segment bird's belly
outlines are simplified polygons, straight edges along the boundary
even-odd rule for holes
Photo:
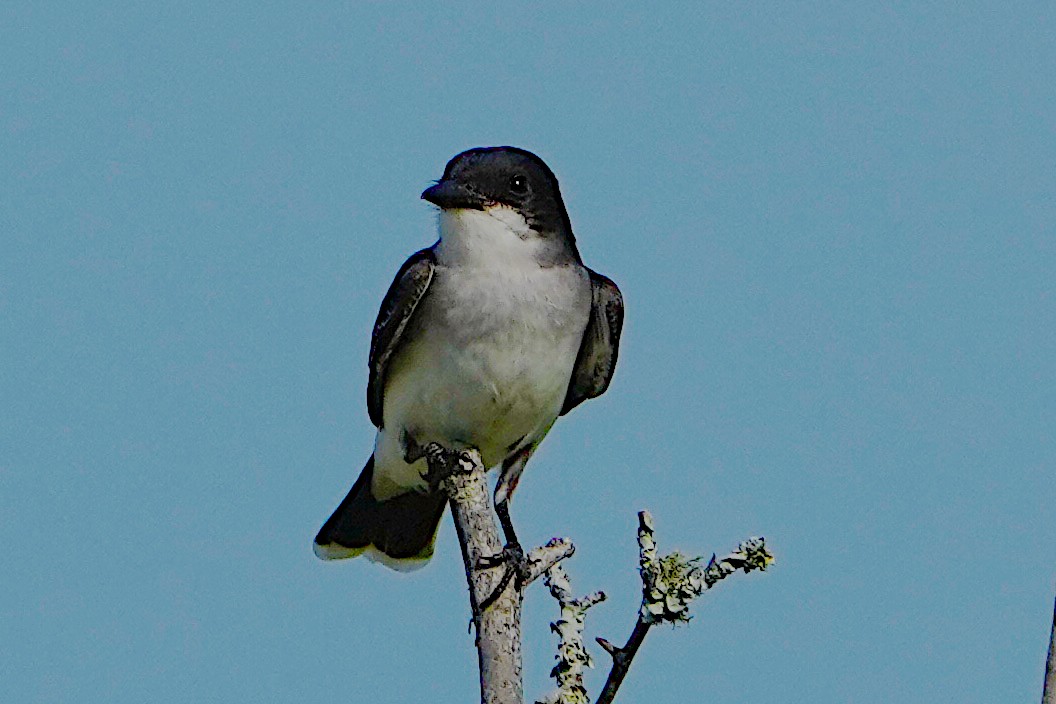
[[[480,451],[485,467],[495,467],[516,449],[540,442],[560,412],[589,315],[591,297],[589,280],[582,269],[570,267],[542,267],[514,262],[499,266],[456,269],[439,268],[412,326],[405,333],[407,341],[391,359],[386,374],[382,428],[376,440],[374,490],[379,498],[412,488],[423,489],[424,460],[409,464],[404,461],[409,445],[423,446],[435,441],[451,449],[474,448]]]
[[[474,447],[480,450],[486,467],[498,464],[524,439],[546,430],[558,414],[563,403],[577,350],[574,340],[507,329],[456,343],[427,334],[392,366],[386,391],[386,427],[390,419],[418,444],[438,442],[450,447]]]

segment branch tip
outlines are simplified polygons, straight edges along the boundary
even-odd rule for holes
[[[596,641],[608,654],[614,658],[619,654],[620,649],[604,638],[600,637],[596,637]]]
[[[575,546],[571,541],[565,538],[553,538],[544,545],[533,549],[528,555],[529,569],[528,574],[524,581],[525,587],[546,573],[560,562],[575,553]]]

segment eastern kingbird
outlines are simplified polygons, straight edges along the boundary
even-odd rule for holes
[[[452,158],[441,179],[420,196],[439,207],[439,242],[412,255],[399,270],[381,305],[370,346],[367,408],[377,432],[373,454],[350,491],[316,537],[313,551],[323,560],[365,555],[397,570],[414,569],[429,559],[446,502],[442,492],[430,489],[423,476],[428,466],[421,449],[435,442],[450,450],[477,448],[486,467],[502,466],[494,497],[504,529],[509,526],[508,503],[526,463],[558,417],[607,389],[615,367],[623,317],[623,299],[615,283],[583,265],[554,174],[537,155],[514,147],[473,148]]]

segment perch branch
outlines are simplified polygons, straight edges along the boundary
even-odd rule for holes
[[[482,704],[519,704],[523,701],[520,627],[521,599],[508,584],[486,610],[480,606],[495,590],[502,578],[502,571],[481,569],[477,566],[502,551],[498,528],[492,515],[485,476],[479,453],[472,451],[457,453],[430,446],[427,456],[431,478],[437,480],[448,497],[464,562],[476,635]]]
[[[455,453],[432,443],[424,452],[429,468],[427,479],[432,484],[438,484],[448,497],[464,562],[476,635],[482,704],[523,704],[521,637],[521,616],[524,587],[562,559],[572,554],[574,546],[566,540],[555,540],[542,547],[532,550],[529,577],[519,587],[516,580],[509,579],[510,569],[488,569],[489,565],[505,564],[497,558],[503,554],[503,545],[490,500],[483,463],[478,452],[472,450]]]

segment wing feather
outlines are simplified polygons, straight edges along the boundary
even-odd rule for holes
[[[368,412],[372,422],[380,429],[383,424],[383,399],[385,380],[388,363],[399,344],[402,335],[433,278],[436,260],[433,248],[427,248],[414,253],[401,267],[383,300],[374,328],[370,350],[367,395]]]
[[[599,396],[607,389],[615,369],[624,314],[623,298],[616,284],[605,276],[588,269],[592,287],[592,304],[590,317],[583,338],[561,413],[563,415],[587,399]]]

